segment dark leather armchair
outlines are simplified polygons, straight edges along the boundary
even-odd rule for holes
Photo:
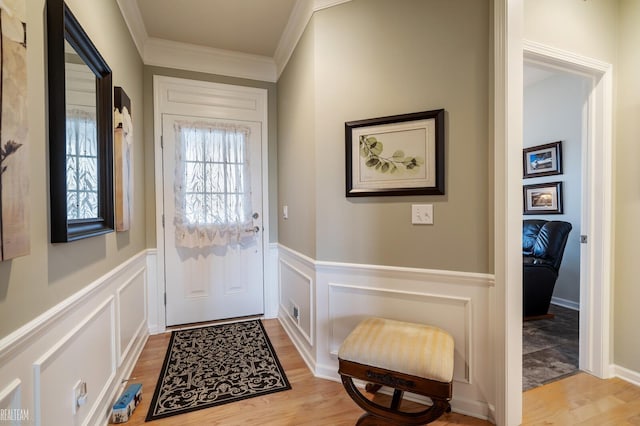
[[[548,310],[561,264],[564,251],[572,226],[569,222],[538,220],[523,220],[522,242],[523,250],[523,313],[525,318],[530,317],[548,316]]]

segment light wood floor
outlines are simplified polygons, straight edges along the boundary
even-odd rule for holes
[[[265,320],[264,325],[292,386],[292,390],[245,400],[151,422],[149,425],[168,425],[201,426],[205,425],[244,426],[258,425],[263,426],[310,425],[353,426],[363,411],[349,398],[340,383],[314,377],[311,373],[277,320]],[[583,373],[524,393],[524,425],[640,425],[640,389],[617,379],[602,381]],[[126,426],[143,425],[155,387],[169,341],[170,333],[150,336],[132,374],[133,382],[143,383],[143,399]],[[490,425],[489,422],[450,412],[431,424],[439,426],[459,424],[468,425]]]

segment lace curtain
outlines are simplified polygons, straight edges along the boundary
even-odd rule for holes
[[[98,217],[98,186],[97,153],[97,138],[96,117],[94,113],[79,109],[69,109],[66,114],[67,190],[67,219],[85,219]]]
[[[176,231],[176,243],[178,247],[198,248],[215,246],[222,247],[237,245],[245,245],[256,239],[253,229],[248,148],[250,131],[248,127],[223,123],[175,122],[176,140],[175,197],[176,214],[174,222]]]

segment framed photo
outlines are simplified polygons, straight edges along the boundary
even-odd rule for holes
[[[347,122],[345,124],[346,158],[346,197],[413,195],[441,195],[445,193],[444,178],[444,109]]]
[[[528,178],[562,174],[561,147],[561,141],[551,143],[523,149],[523,177]]]
[[[539,184],[527,185],[523,186],[524,208],[524,215],[555,214],[563,214],[562,203],[562,182],[552,182]]]

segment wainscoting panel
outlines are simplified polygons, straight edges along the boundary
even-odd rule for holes
[[[56,425],[107,425],[111,407],[123,388],[121,381],[129,376],[149,334],[147,328],[146,291],[149,277],[147,269],[148,262],[146,249],[117,267],[6,337],[0,340],[0,408],[11,408],[27,422],[15,424]],[[74,402],[74,389],[79,382],[86,382],[86,401],[76,409]]]
[[[21,380],[16,378],[3,388],[0,392],[0,410],[4,410],[5,412],[12,414],[8,416],[6,414],[5,417],[16,417],[17,411],[22,409],[21,398]]]
[[[311,320],[313,316],[313,308],[312,293],[313,281],[311,277],[285,260],[280,260],[280,271],[281,293],[280,306],[281,310],[298,329],[309,345],[313,345],[312,335]]]
[[[126,359],[128,354],[136,341],[136,337],[145,332],[142,328],[146,326],[147,311],[146,296],[145,273],[145,268],[142,267],[129,279],[117,289],[118,323],[119,327],[117,327],[118,335],[118,365],[121,365],[122,361]],[[142,310],[140,306],[140,301],[145,301],[143,308]]]
[[[494,394],[494,375],[497,367],[493,364],[490,327],[490,295],[495,281],[492,275],[461,272],[315,261],[280,244],[279,254],[281,301],[280,320],[294,342],[307,362],[316,376],[339,381],[337,353],[342,341],[361,320],[371,315],[404,321],[435,325],[449,332],[455,339],[454,394],[452,405],[454,411],[486,419],[491,416],[492,409],[489,404]],[[289,311],[288,301],[305,297],[309,291],[309,301],[315,315],[310,327],[314,337],[310,345],[300,345],[304,334],[296,328]]]
[[[116,359],[115,336],[115,298],[109,297],[106,301],[87,317],[62,339],[34,363],[34,383],[35,419],[36,425],[48,424],[53,418],[60,424],[85,424],[107,391],[109,384],[115,376]],[[73,405],[74,389],[79,382],[87,382],[87,399],[85,404],[76,409]]]
[[[314,349],[316,332],[315,319],[316,315],[315,288],[315,278],[314,265],[312,260],[292,250],[279,246],[277,261],[278,267],[279,309],[278,317],[292,341],[311,370],[314,371],[315,359],[315,353]],[[294,308],[297,308],[298,318],[294,317]]]

